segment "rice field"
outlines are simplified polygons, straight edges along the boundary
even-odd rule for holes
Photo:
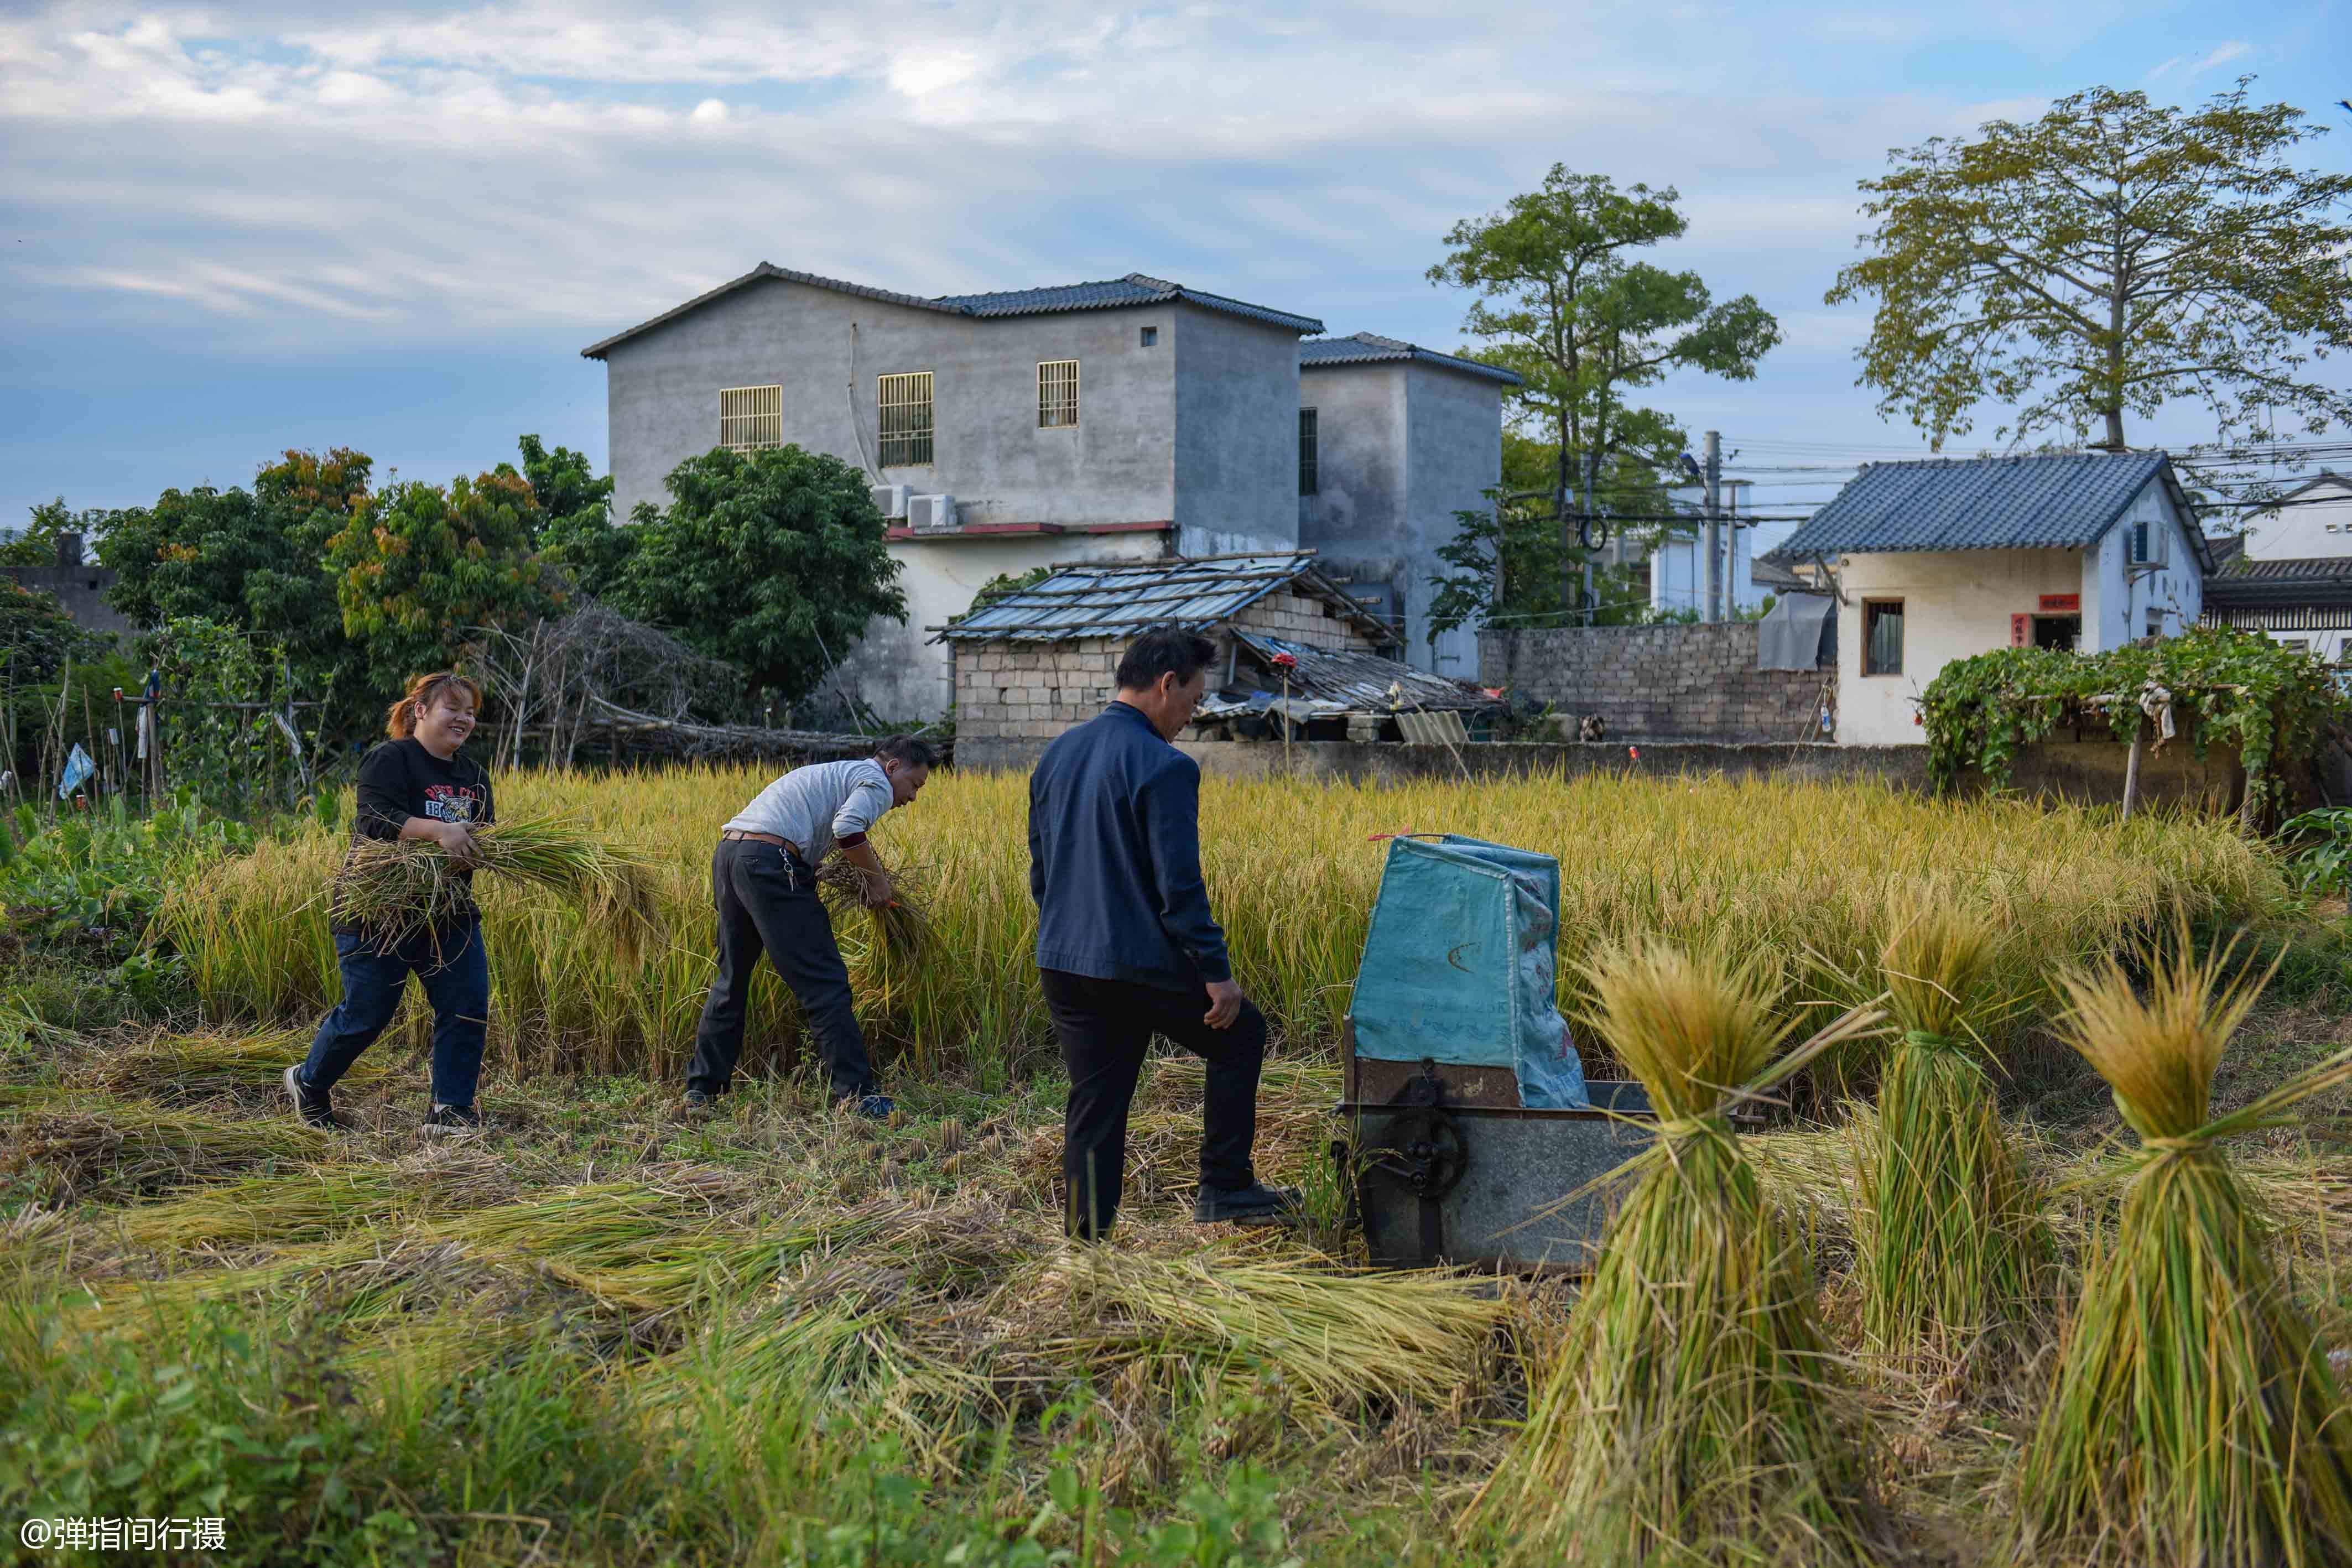
[[[1658,936],[1775,954],[1793,973],[1788,1005],[1849,1004],[1878,990],[1876,967],[1895,912],[1925,894],[1980,907],[2007,939],[1998,984],[2031,1023],[2053,963],[2107,952],[2179,909],[2194,919],[2247,917],[2280,900],[2284,885],[2267,853],[2226,828],[2153,812],[2119,824],[2112,812],[1995,800],[1957,806],[1871,786],[1591,778],[1391,787],[1204,780],[1202,810],[1204,870],[1243,983],[1291,1049],[1328,1049],[1337,1040],[1390,832],[1449,831],[1556,854],[1562,863],[1562,1001],[1574,1007],[1579,965],[1605,943]],[[712,967],[708,865],[719,827],[768,780],[765,772],[734,767],[593,778],[521,773],[500,783],[510,816],[571,815],[652,867],[651,938],[637,946],[601,938],[593,912],[486,873],[478,879],[493,972],[493,1058],[516,1074],[585,1071],[679,1077]],[[1034,1065],[1050,1045],[1031,957],[1034,925],[1027,879],[1024,778],[944,772],[876,831],[877,850],[926,888],[934,961],[910,971],[857,915],[841,925],[864,1019],[883,1059],[908,1073]],[[245,858],[210,864],[170,893],[159,925],[188,959],[209,1017],[283,1025],[314,1019],[339,994],[324,892],[344,849],[344,833],[313,824]],[[799,1033],[789,997],[763,966],[754,994],[745,1062],[754,1071],[792,1056]],[[425,1020],[417,1009],[399,1027],[421,1040]]]
[[[202,1027],[0,1044],[0,1514],[226,1516],[230,1563],[1081,1565],[1256,1568],[1559,1562],[1738,1563],[2110,1563],[2205,1540],[2227,1561],[2334,1561],[2335,1536],[2281,1536],[2282,1511],[2191,1514],[2213,1487],[2182,1442],[2137,1469],[2066,1468],[2074,1435],[2137,1453],[2095,1378],[2169,1326],[2164,1259],[2191,1232],[2261,1294],[2250,1312],[2212,1293],[2209,1319],[2294,1344],[2242,1358],[2230,1454],[2252,1452],[2281,1364],[2319,1388],[2352,1342],[2352,1165],[2335,1133],[2347,1065],[2293,1113],[2260,1077],[2151,1117],[2147,1087],[2095,1054],[2118,1029],[2084,1030],[2084,976],[2107,974],[2105,1018],[2201,1082],[2234,1029],[2270,1078],[2342,1048],[2343,1020],[2165,992],[2172,1033],[2131,1021],[2105,956],[2155,974],[2168,931],[2293,919],[2270,852],[2221,825],[1988,802],[1954,807],[1864,788],[1601,779],[1360,789],[1212,783],[1202,800],[1209,880],[1243,978],[1281,1032],[1260,1097],[1259,1174],[1306,1191],[1301,1226],[1255,1234],[1190,1222],[1202,1071],[1183,1056],[1150,1062],[1130,1124],[1129,1199],[1114,1247],[1074,1249],[1059,1239],[1059,1097],[1031,972],[1021,779],[943,775],[875,839],[924,891],[931,963],[843,922],[900,1112],[885,1126],[827,1111],[813,1072],[781,1072],[797,1026],[774,988],[753,1014],[753,1077],[714,1120],[681,1117],[675,1084],[707,971],[706,852],[759,775],[712,769],[639,779],[515,778],[502,792],[514,814],[578,816],[651,870],[642,949],[600,942],[594,914],[481,877],[496,988],[488,1139],[438,1146],[421,1140],[422,1019],[371,1053],[337,1094],[358,1132],[332,1138],[292,1123],[276,1081],[335,989],[322,895],[341,841],[314,827],[172,889],[165,916],[208,1005]],[[1365,1269],[1329,1156],[1337,1034],[1389,831],[1461,831],[1561,856],[1563,993],[1590,1060],[1640,1075],[1669,1113],[1590,1282]],[[1938,1124],[2001,1153],[1999,1213],[2035,1239],[2022,1275],[1966,1254],[1932,1197],[1890,1196],[1896,1155],[1948,1190]],[[1888,1009],[1943,1063],[1962,1037],[1988,1087],[1888,1121],[1876,1097]],[[2055,1121],[1992,1104],[2021,1063],[2047,1075],[2071,1039],[2135,1107],[2127,1126],[2085,1067]],[[1968,1282],[1889,1312],[1896,1201],[1905,1235]],[[2147,1175],[2187,1164],[2220,1196],[2163,1230]],[[1783,1097],[1811,1052],[1805,1119],[1731,1129],[1728,1096]],[[2350,1415],[2305,1401],[2290,1438],[2338,1452]],[[2200,1143],[2236,1132],[2224,1178]],[[2004,1354],[1969,1353],[1996,1316]]]

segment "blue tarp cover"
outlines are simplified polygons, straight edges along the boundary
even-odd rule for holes
[[[1433,842],[1402,837],[1391,841],[1352,999],[1355,1050],[1366,1058],[1514,1068],[1523,1104],[1531,1108],[1580,1108],[1589,1105],[1581,1066],[1555,999],[1559,872],[1553,857],[1448,834]]]

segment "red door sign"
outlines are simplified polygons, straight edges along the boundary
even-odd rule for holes
[[[2013,613],[2011,617],[2011,647],[2025,647],[2031,643],[2031,617],[2024,613]]]
[[[2080,610],[2080,593],[2065,593],[2062,594],[2043,594],[2039,597],[2039,610],[2045,613],[2078,613]]]

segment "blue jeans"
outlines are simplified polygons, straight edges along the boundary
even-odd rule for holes
[[[435,1011],[432,1042],[432,1092],[434,1103],[470,1107],[475,1102],[489,1006],[489,975],[478,920],[438,934],[418,932],[387,951],[365,936],[341,933],[334,936],[344,996],[320,1024],[302,1070],[303,1080],[320,1090],[331,1089],[393,1020],[409,974],[416,974]]]

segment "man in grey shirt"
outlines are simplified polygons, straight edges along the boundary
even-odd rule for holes
[[[914,800],[936,760],[928,744],[909,736],[884,739],[871,758],[801,767],[775,779],[722,829],[712,866],[713,902],[718,915],[718,971],[699,1022],[685,1100],[689,1111],[709,1110],[729,1087],[742,1044],[751,974],[763,950],[801,1004],[828,1071],[834,1101],[856,1100],[863,1115],[887,1119],[894,1103],[878,1092],[828,912],[816,893],[815,869],[833,849],[865,873],[865,902],[876,908],[890,903],[892,887],[866,834],[889,809]]]

